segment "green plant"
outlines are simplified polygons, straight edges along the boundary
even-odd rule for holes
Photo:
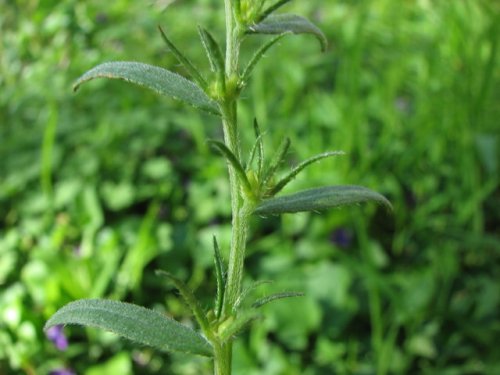
[[[158,312],[128,303],[99,299],[78,300],[65,306],[55,313],[46,324],[46,329],[63,324],[77,324],[96,327],[111,331],[131,340],[164,351],[174,351],[213,357],[215,375],[231,374],[232,344],[236,336],[259,316],[258,307],[277,299],[300,296],[300,292],[289,291],[270,295],[250,303],[246,300],[252,288],[243,291],[242,284],[248,228],[251,215],[264,216],[309,211],[316,211],[374,200],[390,209],[390,203],[382,195],[361,186],[329,186],[313,188],[292,194],[277,196],[285,186],[306,167],[320,160],[342,154],[342,152],[326,152],[307,159],[280,178],[275,174],[287,156],[291,141],[285,137],[271,159],[266,161],[261,131],[256,119],[253,124],[256,139],[246,160],[242,156],[238,118],[238,101],[256,65],[267,51],[285,36],[293,34],[310,34],[318,40],[322,49],[326,48],[326,38],[316,26],[305,18],[291,14],[273,14],[291,0],[278,0],[268,6],[265,0],[225,0],[226,41],[224,54],[215,37],[202,27],[198,29],[201,41],[209,61],[211,73],[208,79],[174,44],[160,28],[161,37],[189,75],[191,80],[165,69],[137,62],[112,62],[98,65],[79,78],[74,87],[76,91],[85,82],[98,78],[108,78],[125,80],[187,103],[202,111],[221,117],[224,140],[208,140],[209,144],[227,161],[231,197],[232,233],[227,272],[215,236],[213,241],[217,290],[213,308],[206,313],[194,294],[183,281],[163,270],[157,273],[165,277],[175,286],[195,317],[201,332],[196,331],[169,318]],[[275,35],[256,50],[243,69],[240,68],[240,52],[243,40],[253,34]]]

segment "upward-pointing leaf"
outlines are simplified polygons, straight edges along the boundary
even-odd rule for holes
[[[262,179],[265,186],[273,176],[276,171],[278,167],[284,160],[291,143],[290,139],[287,137],[283,139],[283,140],[274,155]]]
[[[176,58],[184,67],[191,76],[201,87],[205,89],[207,87],[207,83],[199,71],[187,57],[182,54],[166,35],[160,25],[158,28],[161,34],[162,38]]]
[[[255,208],[254,213],[261,215],[291,213],[307,211],[319,211],[332,208],[372,201],[382,204],[389,209],[393,209],[390,203],[385,197],[378,193],[367,188],[359,186],[325,186],[327,187],[316,188],[302,191],[294,194],[282,196],[264,200]]]
[[[328,157],[340,155],[345,154],[341,151],[335,151],[331,152],[327,152],[317,155],[306,160],[298,165],[294,168],[273,187],[269,192],[269,196],[274,196],[280,191],[296,176],[304,169],[311,164]]]
[[[199,34],[203,45],[205,49],[211,68],[214,72],[223,73],[225,69],[224,65],[224,61],[221,50],[219,45],[213,36],[205,29],[201,27],[198,27]]]
[[[178,278],[167,272],[161,270],[157,270],[156,273],[163,276],[167,277],[174,285],[180,293],[183,298],[185,302],[191,310],[199,324],[205,334],[209,332],[209,324],[207,319],[199,303],[194,294],[184,282]]]
[[[309,20],[301,16],[290,14],[278,14],[276,15],[270,15],[258,24],[250,26],[248,31],[251,33],[266,34],[280,34],[288,32],[295,34],[312,34],[317,38],[321,45],[323,52],[326,48],[327,44],[327,39],[320,29]]]
[[[74,90],[77,91],[81,84],[96,78],[105,78],[125,80],[150,89],[160,94],[178,99],[208,112],[215,114],[219,114],[217,104],[206,95],[201,88],[191,81],[175,73],[159,67],[137,62],[109,62],[97,66],[88,71],[79,78],[74,85]]]
[[[252,195],[252,189],[245,172],[238,159],[227,146],[223,143],[219,141],[212,140],[207,141],[215,148],[225,157],[227,161],[233,168],[237,176],[240,180],[246,193]]]
[[[45,325],[45,329],[62,324],[73,324],[99,328],[112,332],[138,343],[150,346],[163,351],[188,353],[209,356],[213,355],[212,348],[208,341],[195,331],[175,321],[156,311],[132,304],[109,300],[79,300],[68,304],[56,312]]]
[[[216,317],[219,318],[221,315],[223,304],[225,285],[225,273],[221,255],[219,247],[215,236],[213,237],[214,255],[215,269],[217,288],[215,305],[215,309],[214,307]]]
[[[274,12],[281,7],[291,1],[292,0],[278,0],[277,2],[267,8],[261,13],[259,21],[261,21],[268,17],[270,14]]]
[[[259,48],[253,56],[244,70],[241,76],[241,81],[245,83],[247,82],[252,72],[257,64],[267,51],[268,50],[283,37],[288,33],[282,33],[269,41]]]
[[[252,305],[252,307],[257,308],[258,308],[266,304],[275,300],[293,297],[299,297],[304,296],[304,292],[280,292],[282,293],[277,293],[270,295],[267,296],[255,301]]]

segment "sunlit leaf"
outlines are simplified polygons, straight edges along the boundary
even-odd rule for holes
[[[135,342],[168,352],[178,352],[196,354],[206,356],[213,356],[211,345],[206,339],[193,330],[175,321],[156,311],[132,304],[109,300],[90,299],[88,300],[79,300],[68,304],[56,312],[45,325],[45,329],[58,325],[73,324],[99,328],[110,331]]]
[[[96,78],[100,78],[121,79],[150,89],[160,94],[172,97],[192,105],[197,108],[201,109],[214,114],[219,114],[217,104],[206,95],[201,88],[191,81],[175,73],[159,67],[137,62],[109,62],[97,66],[88,71],[79,78],[74,85],[74,90],[77,91],[81,84]]]
[[[325,50],[327,45],[327,39],[321,30],[309,20],[301,16],[290,14],[279,14],[275,15],[271,15],[255,25],[249,27],[249,33],[268,34],[280,34],[288,32],[295,34],[309,34],[313,35],[317,38],[321,45],[322,50]]]
[[[378,193],[367,188],[359,186],[329,186],[325,187],[317,188],[302,191],[297,193],[268,199],[262,201],[253,212],[260,215],[266,215],[301,212],[306,211],[319,211],[332,208],[372,201],[383,205],[389,209],[393,209],[390,203],[385,197]]]

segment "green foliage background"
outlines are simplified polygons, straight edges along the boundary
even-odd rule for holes
[[[499,145],[500,93],[499,44],[500,9],[496,1],[331,0],[294,2],[288,7],[317,21],[331,42],[327,53],[321,55],[313,38],[286,38],[266,56],[246,92],[240,114],[244,146],[248,150],[252,139],[251,122],[256,115],[265,133],[267,149],[275,148],[285,133],[293,139],[290,164],[325,150],[344,150],[347,156],[325,161],[303,173],[286,191],[334,183],[366,185],[387,195],[396,209],[392,217],[373,206],[254,220],[249,248],[247,281],[273,279],[275,283],[258,290],[304,290],[306,297],[277,302],[264,308],[266,317],[241,337],[235,348],[235,374],[500,374],[498,339],[500,332],[500,230]],[[103,297],[125,300],[162,310],[188,325],[194,322],[168,286],[151,272],[161,267],[185,279],[210,306],[214,291],[211,240],[216,233],[224,252],[229,241],[229,204],[224,161],[208,149],[205,139],[221,137],[217,119],[122,82],[94,82],[73,96],[70,85],[79,75],[98,63],[114,60],[135,60],[176,69],[175,59],[166,49],[155,27],[161,24],[194,61],[205,61],[196,35],[196,22],[222,32],[221,0],[146,1],[2,0],[0,10],[0,374],[45,374],[66,366],[81,374],[209,374],[208,362],[201,358],[153,353],[100,331],[68,328],[70,348],[60,353],[41,331],[45,320],[65,303],[78,298]],[[261,39],[254,36],[247,44],[254,47]],[[340,234],[350,241],[337,241]]]

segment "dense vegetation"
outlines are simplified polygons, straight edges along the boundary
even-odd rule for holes
[[[500,372],[497,342],[500,331],[500,216],[499,161],[500,75],[498,50],[500,8],[489,0],[442,2],[381,0],[371,1],[295,1],[289,6],[317,21],[331,44],[326,54],[317,54],[317,45],[294,39],[283,40],[256,71],[248,99],[241,110],[241,122],[251,124],[254,114],[259,118],[267,148],[275,148],[285,133],[292,138],[291,163],[332,148],[347,154],[312,167],[287,188],[290,192],[315,185],[355,183],[371,187],[389,196],[395,208],[393,217],[374,205],[319,214],[301,214],[252,222],[247,280],[278,280],[256,291],[293,289],[305,291],[306,297],[265,306],[265,318],[244,335],[235,348],[235,374],[491,374]],[[199,297],[212,296],[215,285],[212,269],[212,234],[218,234],[223,252],[229,242],[229,208],[225,164],[207,145],[206,138],[219,138],[217,120],[141,89],[126,87],[120,82],[95,82],[74,96],[70,91],[73,80],[94,65],[109,60],[137,60],[177,69],[174,57],[168,52],[155,27],[162,24],[194,60],[200,52],[193,22],[220,29],[223,23],[206,10],[221,3],[214,0],[154,1],[146,3],[121,0],[111,2],[64,0],[0,2],[0,373],[42,374],[69,367],[79,374],[142,373],[196,374],[206,360],[178,355],[160,355],[95,330],[67,329],[69,347],[62,352],[41,331],[47,318],[63,304],[78,298],[107,297],[163,309],[188,324],[188,312],[165,282],[151,271],[164,268],[188,281]],[[250,125],[243,146],[248,151],[253,136]]]

